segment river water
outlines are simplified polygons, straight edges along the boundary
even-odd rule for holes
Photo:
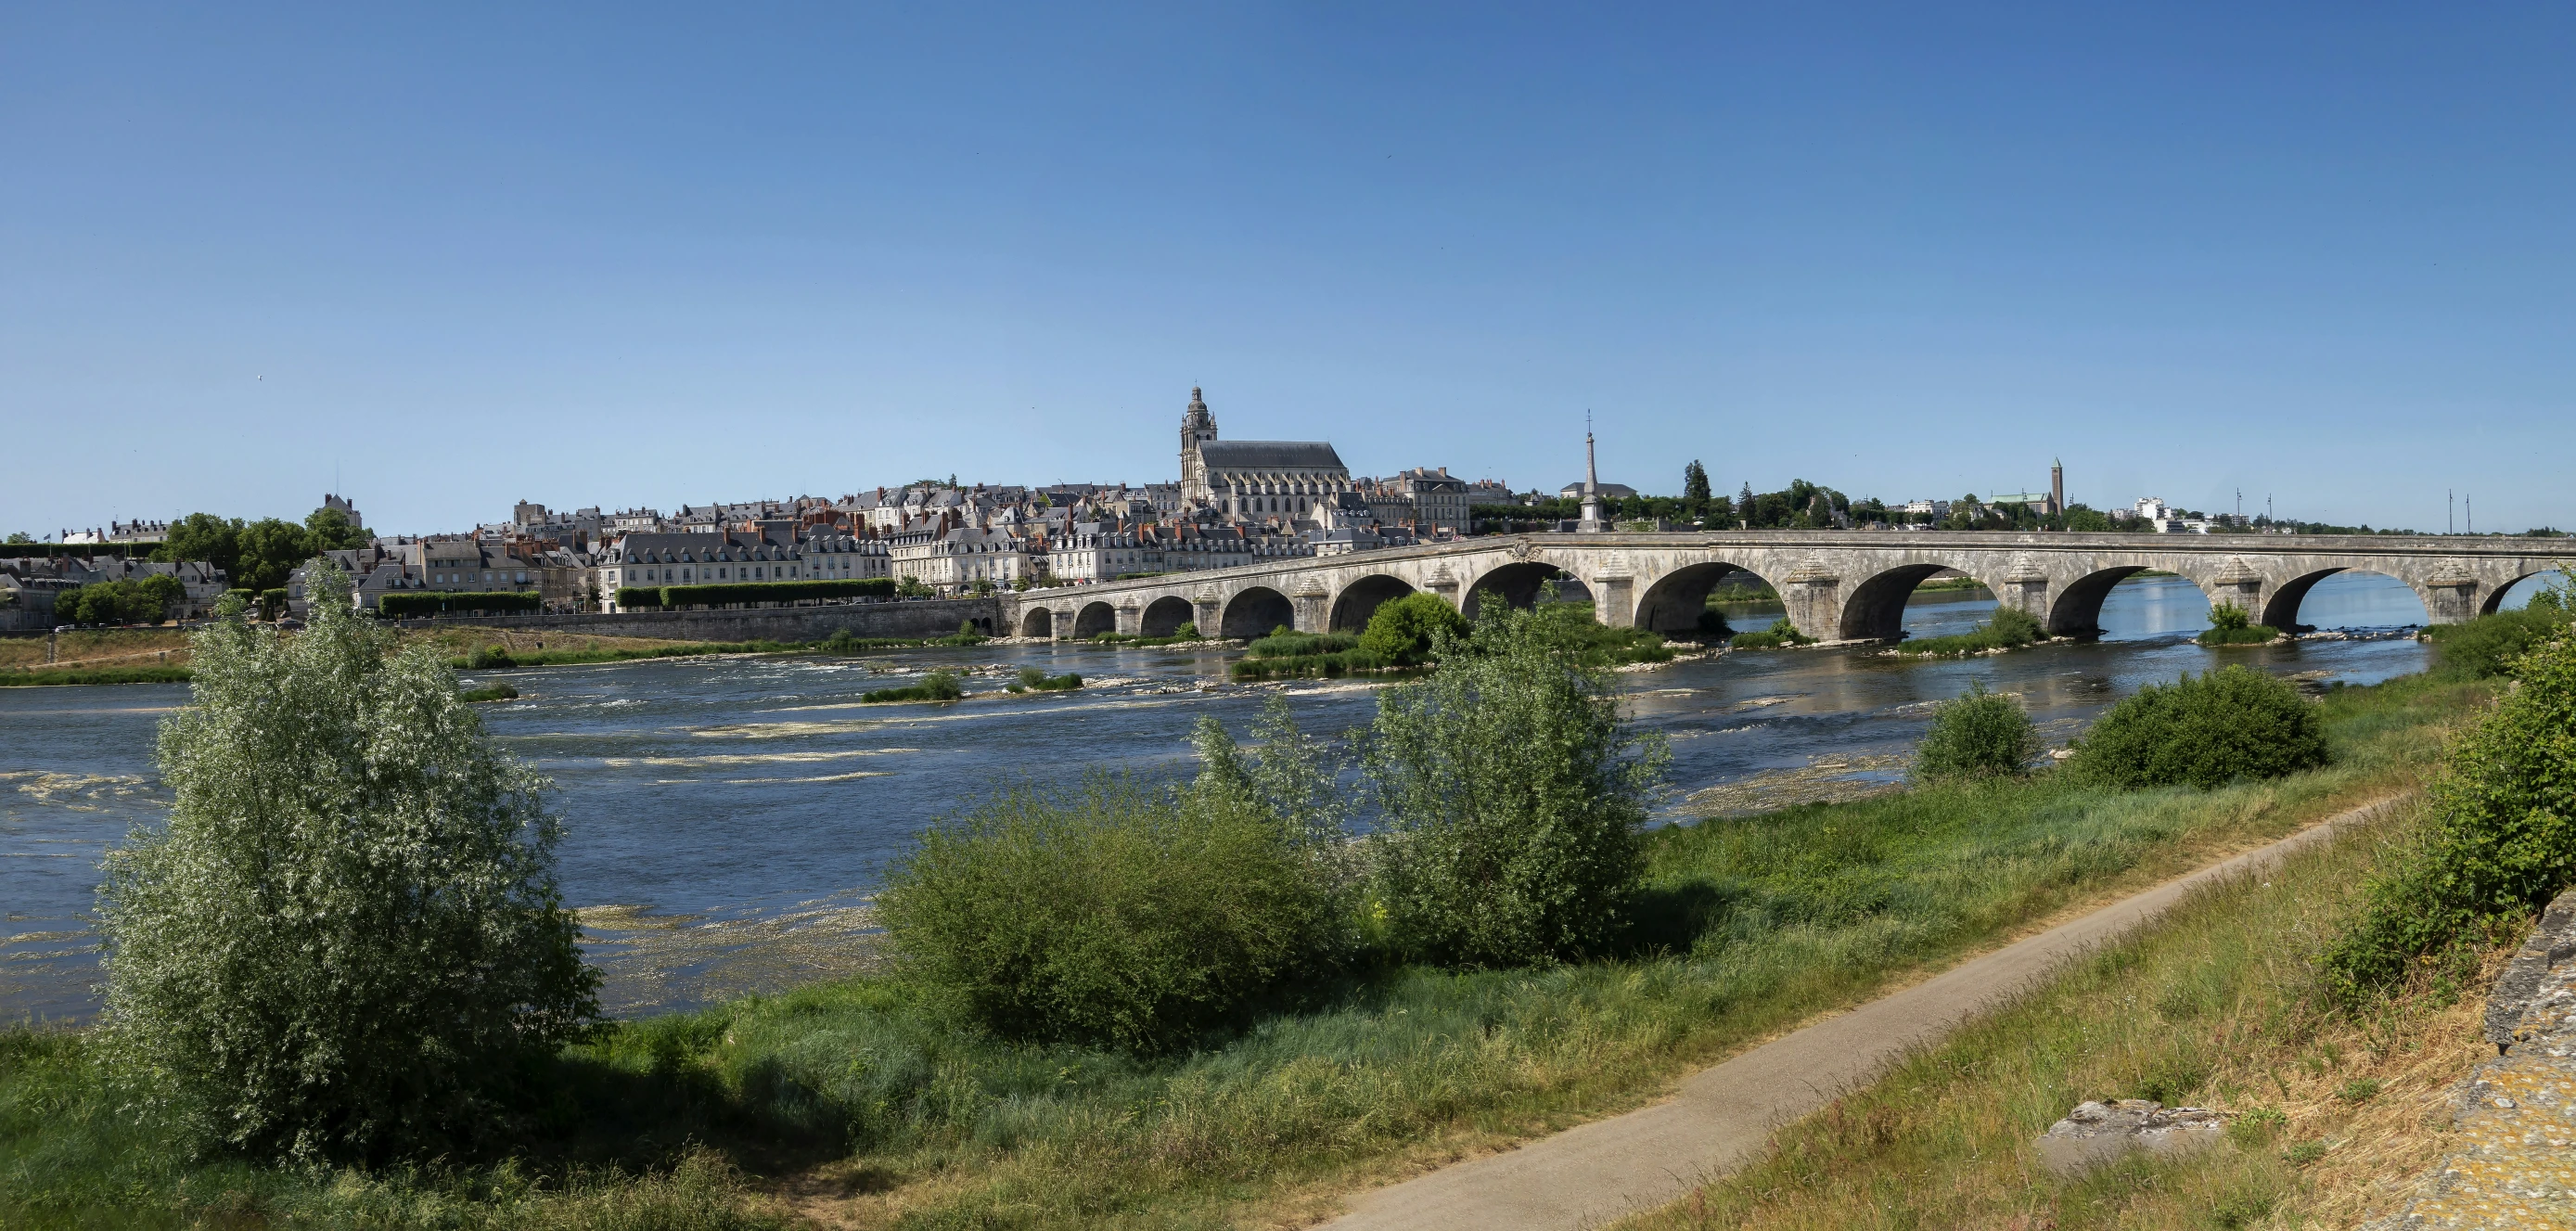
[[[609,974],[604,1000],[618,1014],[690,1005],[845,971],[864,958],[865,899],[881,868],[921,826],[974,795],[1017,780],[1065,781],[1092,769],[1185,773],[1188,727],[1206,713],[1241,731],[1268,692],[1284,691],[1307,731],[1334,735],[1369,721],[1374,686],[1334,680],[1243,687],[1224,681],[1231,653],[1199,649],[1138,650],[1039,644],[873,654],[676,660],[511,671],[522,698],[482,709],[496,739],[555,779],[566,829],[561,869],[566,901],[582,909],[592,955]],[[1731,653],[1618,676],[1636,720],[1672,741],[1671,820],[1882,789],[1897,778],[1933,704],[1976,681],[2022,697],[2052,744],[2061,744],[2110,702],[2143,686],[2228,660],[2322,684],[2371,682],[2423,669],[2427,649],[2409,637],[2308,641],[2285,647],[2206,651],[2188,640],[2206,625],[2206,600],[2180,578],[2136,577],[2116,588],[2101,615],[2104,639],[1955,661],[1909,661],[1852,649]],[[167,806],[150,761],[156,722],[187,697],[184,684],[0,690],[0,1019],[79,1019],[96,1011],[97,944],[88,913],[102,852]],[[2422,607],[2401,584],[2370,574],[2330,576],[2307,597],[2300,620],[2324,629],[2394,630],[2422,620]],[[970,699],[954,705],[861,706],[860,692],[904,684],[938,667],[968,670]],[[1986,617],[1991,598],[1921,594],[1909,608],[1907,628],[1922,637],[1969,630]],[[1025,665],[1085,676],[1081,692],[1013,697],[998,689]],[[1779,613],[1753,606],[1728,612],[1736,628],[1761,628]]]

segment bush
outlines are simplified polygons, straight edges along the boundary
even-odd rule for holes
[[[1670,754],[1659,737],[1637,735],[1622,723],[1607,678],[1550,641],[1540,613],[1509,610],[1500,602],[1486,604],[1466,652],[1447,655],[1429,680],[1381,692],[1378,714],[1363,743],[1367,788],[1380,807],[1375,892],[1392,943],[1406,956],[1461,966],[1509,966],[1599,953],[1620,928],[1641,867],[1639,831]]]
[[[1912,639],[1899,642],[1893,652],[1906,655],[1961,655],[2013,648],[2047,639],[2045,628],[2037,618],[2019,609],[1999,606],[1986,624],[1969,633],[1938,638]]]
[[[1125,779],[1096,778],[1069,790],[1016,789],[926,831],[891,869],[877,901],[901,971],[934,1002],[1005,1038],[1103,1044],[1142,1052],[1173,1049],[1239,1012],[1248,1002],[1320,960],[1333,920],[1330,897],[1313,864],[1270,816],[1206,793],[1166,794]]]
[[[2231,666],[2196,677],[2186,674],[2172,686],[2150,685],[2110,709],[2075,745],[2077,771],[2107,785],[2130,790],[2176,785],[2212,789],[2240,779],[2266,779],[2325,764],[2328,756],[2322,725],[2313,708],[2287,682],[2241,666]]]
[[[2248,612],[2234,603],[2219,603],[2210,610],[2211,628],[2198,635],[2197,642],[2205,646],[2249,645],[2270,643],[2280,638],[2280,631],[2270,626],[2252,624]]]
[[[506,669],[517,665],[506,646],[482,644],[474,646],[463,659],[462,666],[473,670]]]
[[[1041,668],[1025,667],[1017,673],[1016,682],[1008,687],[1011,692],[1037,691],[1041,692],[1079,690],[1083,685],[1079,673],[1069,673],[1058,676],[1048,676]]]
[[[193,703],[163,720],[157,760],[174,796],[165,825],[139,828],[108,858],[98,900],[107,980],[104,1050],[138,1101],[202,1144],[308,1159],[372,1159],[468,1146],[494,1124],[516,1076],[550,1056],[597,1017],[596,974],[581,964],[576,920],[560,906],[552,859],[559,826],[542,801],[549,782],[492,747],[445,664],[424,647],[395,654],[391,634],[350,610],[344,575],[317,571],[314,626],[292,638],[225,620],[195,636]]]
[[[907,687],[865,692],[861,699],[863,703],[876,703],[922,701],[953,701],[961,699],[964,694],[959,679],[954,673],[944,670],[934,670],[926,675],[919,685]]]
[[[621,586],[616,592],[614,603],[624,611],[637,611],[659,609],[662,605],[662,589],[655,587]]]
[[[2570,634],[2568,611],[2556,601],[2553,591],[2542,591],[2526,609],[2481,616],[2459,624],[2432,626],[2423,635],[2435,646],[2442,671],[2456,678],[2487,678],[2507,675],[2518,658],[2546,642]]]
[[[1916,751],[1915,774],[1925,780],[2022,775],[2039,749],[2031,718],[2013,698],[1988,692],[1981,681],[1976,681],[1968,693],[1943,702],[1935,708],[1931,725]]]
[[[164,619],[170,608],[185,602],[185,587],[170,574],[152,574],[139,581],[119,580],[62,590],[55,598],[55,614],[57,623],[81,625],[156,624]]]
[[[2454,741],[2429,796],[2430,826],[2411,857],[2393,861],[2393,872],[2369,884],[2361,917],[2328,950],[2323,963],[2330,985],[2350,1004],[2402,985],[2419,957],[2473,944],[2502,923],[2517,923],[2576,880],[2576,648],[2559,639],[2522,658],[2517,683],[2478,725]],[[2475,970],[2474,953],[2464,965]]]
[[[1354,635],[1333,633],[1317,634],[1295,632],[1283,626],[1270,634],[1250,642],[1246,650],[1251,657],[1298,657],[1345,652],[1360,647],[1360,639]]]
[[[2213,630],[2222,631],[2243,630],[2251,625],[2250,615],[2241,607],[2233,603],[2219,603],[2210,609],[2210,622]]]
[[[1373,613],[1358,641],[1359,648],[1388,663],[1411,664],[1425,661],[1439,638],[1463,638],[1470,631],[1466,620],[1448,601],[1435,594],[1416,592],[1381,604]]]
[[[1801,634],[1791,620],[1782,616],[1764,631],[1735,634],[1730,641],[1730,647],[1736,649],[1776,648],[1809,644],[1815,640]]]
[[[532,590],[496,592],[451,592],[417,591],[383,594],[378,601],[379,615],[392,618],[407,618],[440,614],[495,612],[536,612],[542,608],[542,595]],[[265,608],[268,601],[264,595],[261,602]],[[284,594],[280,592],[278,601],[282,604]]]
[[[508,683],[498,683],[481,688],[460,691],[460,699],[470,703],[480,703],[514,699],[521,696],[517,689]]]

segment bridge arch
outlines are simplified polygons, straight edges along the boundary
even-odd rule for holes
[[[1116,613],[1110,603],[1104,600],[1096,600],[1081,607],[1074,620],[1072,636],[1077,639],[1086,639],[1102,634],[1116,631]]]
[[[2479,614],[2490,615],[2506,609],[2505,602],[2514,588],[2531,579],[2558,572],[2555,568],[2520,573],[2502,584],[2495,586],[2482,602]],[[2540,587],[2534,587],[2533,592],[2537,592]]]
[[[1414,593],[1416,588],[1400,579],[1382,574],[1372,574],[1358,579],[1343,587],[1333,602],[1327,627],[1331,632],[1357,632],[1362,630],[1376,610],[1385,603]]]
[[[1252,586],[1237,592],[1224,604],[1220,633],[1224,638],[1249,640],[1265,636],[1280,626],[1294,627],[1295,608],[1288,598],[1277,590],[1264,586]]]
[[[1905,614],[1910,596],[1921,583],[1936,574],[1949,570],[1978,581],[2001,599],[2003,594],[1990,583],[1956,564],[1914,562],[1886,568],[1861,580],[1845,601],[1835,634],[1842,639],[1892,641],[1903,639]]]
[[[1741,565],[1723,561],[1710,561],[1680,567],[1657,578],[1639,598],[1635,620],[1636,626],[1654,632],[1685,633],[1714,630],[1703,623],[1707,596],[1727,575],[1739,572],[1760,576]]]
[[[1050,609],[1040,606],[1032,606],[1022,613],[1018,636],[1030,638],[1052,638],[1053,614]]]
[[[2105,601],[2120,582],[2147,569],[2146,565],[2116,565],[2086,573],[2060,589],[2046,617],[2046,629],[2053,636],[2091,637],[2101,635],[2100,615]]]
[[[1462,605],[1463,613],[1472,620],[1478,615],[1482,595],[1495,594],[1512,607],[1525,609],[1534,606],[1549,581],[1571,581],[1570,575],[1555,565],[1540,561],[1523,561],[1498,566],[1478,576],[1466,588],[1466,595]]]
[[[2273,589],[2264,602],[2257,622],[2287,631],[2294,631],[2306,627],[2299,619],[2303,603],[2318,583],[2338,574],[2384,577],[2404,585],[2414,596],[2421,610],[2416,619],[2399,622],[2423,625],[2431,623],[2436,604],[2423,586],[2409,579],[2365,569],[2338,566],[2315,570],[2293,578]]]
[[[1140,620],[1140,635],[1147,637],[1167,637],[1176,634],[1180,626],[1191,621],[1193,617],[1193,609],[1188,599],[1175,595],[1166,595],[1152,601],[1143,611]]]

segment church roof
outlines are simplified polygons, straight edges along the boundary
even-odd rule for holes
[[[1250,441],[1221,441],[1201,443],[1199,450],[1202,461],[1211,470],[1244,471],[1276,470],[1293,468],[1347,470],[1329,442]]]

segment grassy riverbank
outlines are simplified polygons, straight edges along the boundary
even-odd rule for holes
[[[2493,1051],[2480,1035],[2482,999],[2422,988],[2361,1019],[2334,1012],[2309,960],[2318,938],[2334,934],[2355,910],[2354,888],[2401,854],[2416,814],[2409,808],[2265,874],[2210,890],[2147,933],[2091,957],[2028,998],[1774,1136],[1776,1149],[1761,1162],[1656,1214],[1623,1224],[1635,1231],[1940,1225],[2172,1231],[2213,1227],[2346,1226],[2392,1210],[2396,1182],[2420,1176],[2441,1153],[2441,1135],[2425,1125],[2444,1116],[2447,1088]],[[2212,1106],[2234,1117],[2227,1142],[2180,1160],[2135,1159],[2068,1181],[2040,1166],[2032,1141],[2077,1101],[2118,1097]]]
[[[901,982],[867,977],[627,1024],[572,1052],[530,1105],[518,1160],[501,1172],[482,1166],[337,1180],[183,1160],[150,1133],[121,1123],[84,1063],[85,1035],[18,1030],[0,1036],[0,1223],[12,1226],[361,1225],[393,1209],[446,1210],[454,1225],[755,1227],[780,1210],[889,1226],[1196,1226],[1321,1214],[1346,1190],[1640,1103],[1681,1072],[2009,935],[2417,782],[2438,750],[2438,731],[2486,697],[2491,686],[2418,679],[2334,693],[2320,703],[2338,753],[2333,767],[2258,786],[2119,794],[2059,778],[1949,786],[1656,831],[1646,889],[1621,957],[1549,969],[1457,973],[1417,967],[1380,970],[1288,1001],[1179,1055],[1145,1058],[1078,1047],[1009,1046],[951,1027]],[[732,1192],[717,1158],[756,1175],[747,1193]],[[604,1166],[662,1178],[600,1183]],[[578,1175],[565,1194],[528,1177]]]

